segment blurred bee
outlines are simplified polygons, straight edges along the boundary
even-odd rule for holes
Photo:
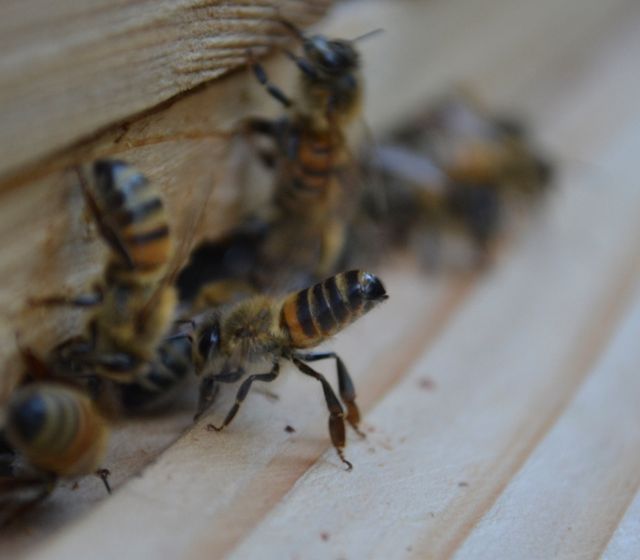
[[[66,341],[54,349],[52,361],[55,372],[63,376],[89,377],[101,388],[110,383],[139,385],[139,390],[125,390],[130,396],[137,394],[145,401],[156,393],[164,394],[169,388],[180,383],[188,369],[179,356],[185,352],[165,340],[173,324],[177,298],[176,292],[167,273],[173,254],[173,245],[164,204],[157,189],[140,173],[124,161],[102,160],[94,163],[89,174],[83,171],[79,173],[82,189],[101,236],[110,249],[104,272],[93,293],[76,297],[54,296],[34,300],[37,304],[91,307],[93,311],[87,322],[86,334]]]
[[[282,360],[291,361],[301,372],[318,380],[322,385],[329,414],[329,430],[332,442],[341,460],[351,469],[352,465],[344,458],[345,432],[343,408],[326,378],[306,363],[331,358],[336,360],[340,396],[347,410],[346,420],[357,432],[360,418],[353,383],[342,360],[333,352],[310,353],[306,352],[340,331],[388,297],[381,281],[372,274],[354,270],[349,272],[341,273],[311,287],[279,299],[257,296],[211,312],[196,329],[193,347],[193,358],[197,373],[202,377],[199,402],[196,419],[211,405],[220,383],[233,383],[245,377],[248,365],[266,361],[270,363],[269,372],[248,375],[238,390],[235,403],[220,426],[209,425],[212,430],[220,431],[232,421],[249,391],[254,381],[269,382],[277,378]]]
[[[29,500],[19,500],[19,506],[3,508],[8,515],[0,520],[0,524],[8,522],[16,516],[37,504],[51,493],[60,478],[77,477],[89,474],[97,474],[103,481],[109,493],[110,489],[107,479],[109,471],[99,468],[105,454],[109,433],[107,424],[89,397],[78,389],[70,386],[41,380],[41,374],[15,390],[5,405],[0,448],[0,499],[4,501],[17,498],[19,494],[36,492]],[[36,369],[44,372],[45,366],[29,351],[23,353],[32,375]],[[48,371],[44,379],[52,376]]]
[[[363,90],[359,55],[354,40],[329,39],[321,35],[307,37],[289,22],[281,21],[295,38],[301,42],[304,54],[300,56],[287,52],[300,71],[297,96],[292,99],[270,81],[263,67],[249,55],[254,74],[270,95],[288,111],[278,120],[247,118],[238,128],[255,146],[262,162],[274,170],[272,201],[264,215],[259,217],[260,228],[254,229],[253,224],[240,228],[238,232],[205,252],[204,260],[221,246],[227,250],[217,266],[199,267],[198,278],[203,278],[202,268],[216,268],[209,273],[215,280],[233,278],[252,285],[256,291],[288,289],[307,285],[337,271],[344,250],[349,223],[358,208],[363,185],[358,162],[351,151],[347,137],[348,128],[360,118]],[[255,248],[247,254],[242,241],[249,236]],[[247,257],[239,267],[231,261],[236,257]],[[266,139],[268,146],[255,144],[259,138]],[[221,291],[214,287],[214,298],[219,297]],[[228,267],[228,277],[219,272]],[[238,276],[237,268],[245,269]]]
[[[428,233],[434,238],[448,231],[456,231],[469,238],[481,259],[486,256],[503,226],[506,204],[511,201],[531,202],[546,191],[552,176],[552,166],[535,151],[523,125],[512,119],[488,114],[470,96],[460,94],[446,99],[390,136],[388,144],[377,149],[373,162],[385,174],[386,198],[389,210],[385,226],[396,244],[404,245],[411,242],[412,236]]]

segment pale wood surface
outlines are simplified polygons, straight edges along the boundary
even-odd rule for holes
[[[353,372],[365,416],[366,441],[351,438],[347,453],[356,470],[345,474],[328,445],[322,396],[313,382],[291,372],[276,387],[278,403],[253,394],[229,432],[211,435],[201,422],[161,454],[156,462],[93,508],[96,494],[50,532],[56,506],[66,511],[74,492],[61,489],[47,511],[0,542],[1,552],[28,551],[31,558],[113,557],[184,558],[365,558],[599,558],[637,558],[638,550],[640,462],[637,370],[640,321],[640,190],[637,185],[637,152],[640,141],[640,78],[635,69],[640,49],[640,5],[631,0],[543,2],[484,0],[477,2],[369,2],[346,5],[330,25],[356,32],[383,25],[387,33],[365,47],[369,72],[369,120],[378,131],[454,78],[476,87],[490,103],[518,108],[533,119],[544,145],[558,155],[562,169],[557,195],[507,244],[494,269],[474,276],[426,278],[403,261],[391,262],[381,272],[391,295],[389,302],[333,342]],[[180,206],[181,191],[168,183],[172,173],[188,178],[194,164],[213,181],[220,178],[202,162],[209,149],[226,150],[223,139],[173,142],[126,151],[126,158],[140,161]],[[81,233],[79,197],[57,172],[41,171],[40,187],[26,176],[4,196],[12,202],[18,232],[24,191],[44,205],[46,184],[56,178],[63,215],[55,221],[69,240]],[[147,119],[129,138],[152,131],[179,130],[180,118],[240,87],[245,78],[225,79]],[[150,420],[132,428],[133,439],[121,439],[112,461],[130,459],[117,483],[155,454],[135,456],[135,444],[158,435]],[[177,412],[157,446],[168,445],[188,423],[188,414]],[[82,254],[97,266],[96,242],[70,245],[67,266]],[[31,234],[33,246],[42,252],[44,229],[52,223],[44,209]],[[206,125],[223,130],[230,119],[222,108]],[[25,270],[26,264],[5,251],[8,270]],[[224,228],[223,211],[216,208],[207,227]],[[80,285],[91,272],[87,266],[74,281]],[[234,97],[238,112],[253,109]],[[29,270],[16,283],[22,284],[36,272]],[[108,149],[109,138],[92,150]]]

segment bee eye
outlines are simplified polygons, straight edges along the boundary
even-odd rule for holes
[[[219,326],[217,322],[207,327],[202,332],[198,340],[198,351],[200,355],[204,357],[208,356],[212,349],[218,347],[220,335],[219,334]]]

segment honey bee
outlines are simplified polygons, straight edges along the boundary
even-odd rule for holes
[[[5,408],[3,435],[5,441],[0,456],[0,496],[7,498],[24,491],[36,491],[35,496],[13,509],[7,517],[0,520],[0,524],[9,521],[46,498],[52,492],[59,478],[72,478],[94,473],[102,479],[109,493],[110,489],[107,479],[109,471],[99,468],[105,454],[109,433],[108,425],[88,396],[75,388],[51,382],[35,382],[17,388],[12,394]]]
[[[490,114],[468,95],[459,94],[445,99],[391,135],[389,141],[378,149],[372,162],[380,167],[386,178],[386,197],[389,207],[386,226],[397,244],[406,244],[415,233],[427,232],[432,236],[439,236],[448,231],[457,231],[470,238],[481,258],[486,255],[502,228],[508,203],[518,201],[532,202],[546,191],[552,176],[552,167],[534,148],[524,126],[513,119]]]
[[[237,392],[236,401],[220,426],[210,425],[210,429],[220,431],[232,421],[249,391],[254,381],[269,382],[278,377],[282,360],[291,361],[301,372],[318,380],[322,385],[329,414],[329,431],[332,442],[341,460],[350,470],[353,466],[344,458],[345,434],[344,418],[357,432],[360,418],[354,386],[343,361],[334,352],[306,352],[340,331],[388,297],[381,281],[370,273],[354,270],[341,273],[311,287],[278,299],[265,296],[257,296],[214,311],[204,318],[194,334],[193,359],[198,374],[202,377],[199,402],[196,419],[211,405],[220,383],[233,383],[245,378],[247,365],[266,361],[271,363],[269,372],[247,375]],[[335,358],[340,396],[347,410],[345,418],[342,405],[325,377],[310,367],[307,362]]]
[[[173,245],[164,204],[156,188],[140,173],[123,161],[103,160],[93,163],[89,176],[84,172],[79,173],[82,189],[101,236],[110,249],[104,272],[93,293],[76,297],[54,296],[35,300],[37,304],[82,306],[94,308],[86,324],[86,334],[66,341],[54,349],[52,360],[55,371],[62,376],[85,376],[118,384],[138,384],[141,396],[145,391],[161,393],[184,378],[184,367],[173,367],[179,360],[171,343],[164,343],[173,323],[177,300],[176,289],[170,284],[167,272],[173,253]],[[159,354],[158,350],[163,344],[167,344]]]
[[[256,219],[262,226],[260,231],[241,226],[231,243],[227,237],[221,244],[229,243],[226,255],[243,252],[243,239],[250,235],[255,243],[247,269],[235,277],[233,267],[229,268],[229,276],[251,284],[256,291],[289,289],[304,286],[336,272],[344,249],[349,222],[356,212],[363,185],[359,172],[358,163],[350,148],[347,134],[349,127],[361,117],[363,89],[359,54],[355,46],[355,40],[329,39],[321,35],[307,37],[289,22],[281,21],[297,40],[301,41],[304,54],[300,56],[287,52],[300,71],[297,95],[292,99],[270,81],[264,69],[249,52],[251,66],[256,77],[270,95],[286,109],[286,114],[277,120],[254,117],[246,119],[238,126],[240,133],[253,142],[262,137],[268,144],[259,150],[260,160],[273,170],[273,194],[268,210]],[[214,266],[210,274],[219,280],[221,266]],[[225,257],[218,261],[223,268],[229,264],[229,258]]]

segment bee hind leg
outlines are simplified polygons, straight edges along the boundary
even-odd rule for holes
[[[333,358],[336,362],[336,365],[340,396],[347,410],[346,420],[360,437],[367,437],[359,428],[360,418],[360,412],[356,402],[356,394],[354,385],[350,375],[342,359],[334,352],[324,352],[321,353],[298,354],[296,357],[303,361],[310,362]]]
[[[344,456],[343,452],[346,441],[346,435],[344,421],[344,413],[341,405],[338,399],[330,385],[322,374],[314,370],[295,356],[291,356],[292,361],[301,372],[314,378],[321,382],[323,389],[327,407],[330,413],[329,420],[329,431],[333,445],[341,461],[347,466],[347,470],[352,470],[353,466]]]

